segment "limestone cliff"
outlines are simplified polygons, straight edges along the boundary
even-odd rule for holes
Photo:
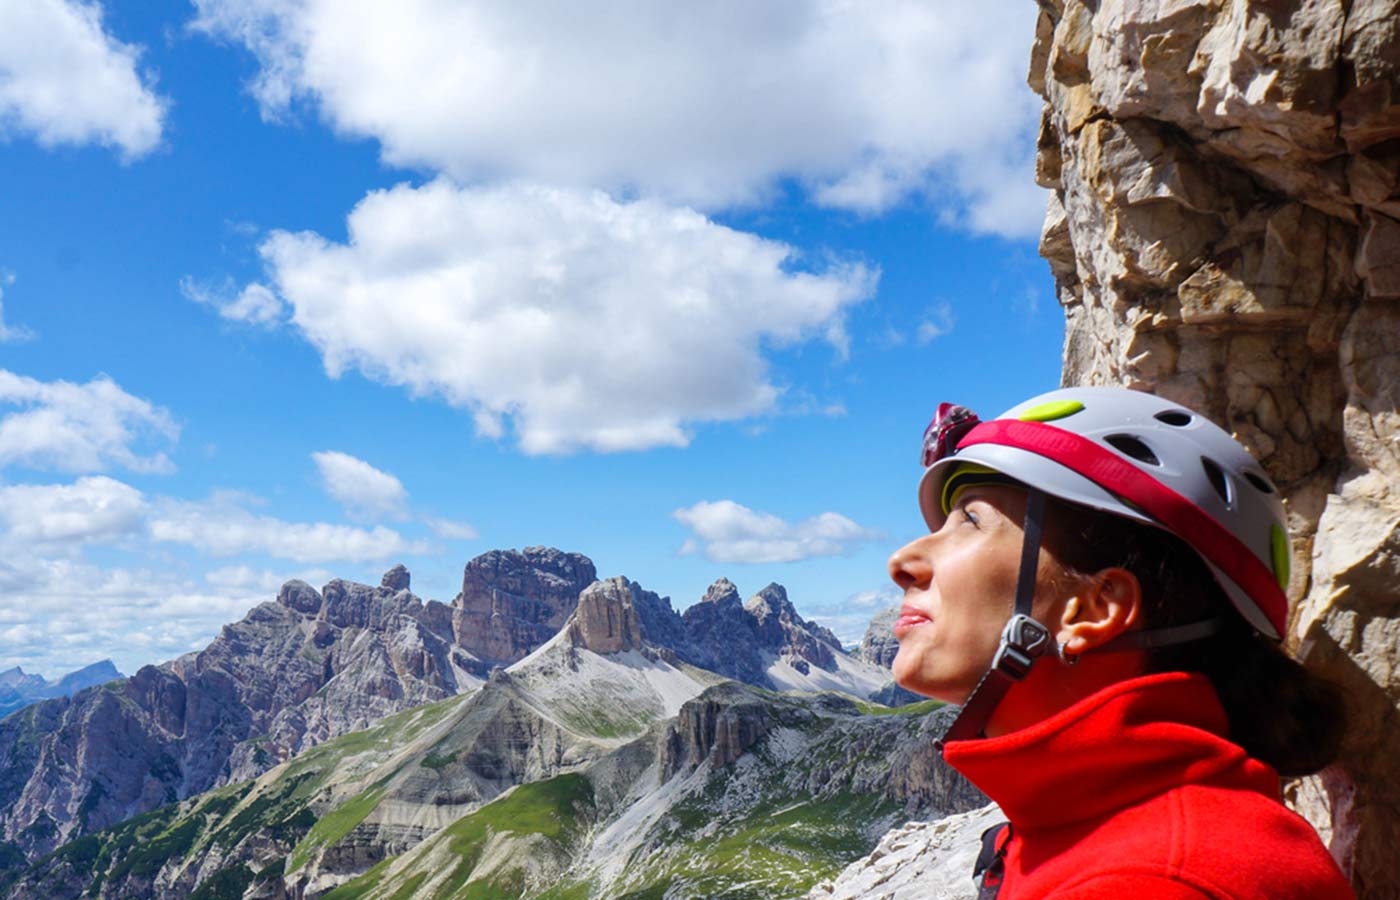
[[[1052,191],[1041,243],[1066,314],[1064,381],[1149,388],[1206,412],[1251,447],[1285,496],[1294,535],[1292,641],[1308,664],[1345,685],[1355,720],[1341,765],[1296,791],[1362,896],[1400,896],[1400,872],[1392,863],[1400,832],[1400,608],[1394,600],[1400,581],[1400,303],[1400,3],[1396,0],[1042,0],[1028,80],[1046,100],[1036,170],[1038,182]]]

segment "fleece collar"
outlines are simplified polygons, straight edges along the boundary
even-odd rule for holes
[[[1183,785],[1222,782],[1277,798],[1279,791],[1278,776],[1270,766],[1248,757],[1243,749],[1227,740],[1228,720],[1214,690],[1204,675],[1166,672],[1117,683],[1028,728],[998,737],[948,742],[943,758],[996,802],[1013,825],[1022,832],[1067,825],[1104,816]]]

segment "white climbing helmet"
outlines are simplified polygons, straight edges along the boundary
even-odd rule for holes
[[[985,423],[964,409],[944,404],[926,432],[919,503],[928,527],[937,531],[947,514],[958,473],[970,465],[993,470],[1054,497],[1153,525],[1179,537],[1201,556],[1238,611],[1257,631],[1278,640],[1286,629],[1289,547],[1282,499],[1256,460],[1226,432],[1205,417],[1181,405],[1146,393],[1111,386],[1058,389],[1026,401]]]

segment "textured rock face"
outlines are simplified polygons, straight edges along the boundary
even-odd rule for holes
[[[1006,819],[994,804],[980,809],[952,815],[933,822],[911,822],[886,834],[870,855],[850,865],[833,880],[819,884],[808,893],[806,900],[973,900],[977,895],[977,888],[971,875],[981,846],[980,839],[982,832]]]
[[[781,656],[806,662],[832,672],[836,667],[833,650],[840,650],[840,642],[836,635],[823,626],[803,620],[790,601],[784,587],[774,583],[765,587],[745,604],[745,610],[755,621],[755,630],[764,646],[777,647]]]
[[[663,780],[669,779],[679,772],[691,770],[706,762],[715,767],[727,765],[735,761],[752,748],[773,728],[781,724],[774,717],[768,705],[739,684],[726,684],[710,689],[701,697],[684,704],[663,748],[662,763]]]
[[[899,645],[893,634],[892,627],[898,615],[898,607],[890,607],[879,612],[873,617],[854,655],[858,658],[887,671],[891,668],[894,658],[898,651]],[[891,680],[889,684],[868,698],[875,702],[894,707],[922,701],[928,699],[902,688]]]
[[[579,596],[577,609],[569,624],[570,638],[574,644],[600,654],[618,653],[643,648],[643,629],[637,608],[640,604],[640,587],[624,578],[614,578],[594,583]]]
[[[462,592],[452,602],[452,626],[457,645],[490,665],[508,665],[520,659],[552,637],[574,611],[581,591],[596,580],[596,568],[587,557],[542,547],[528,547],[523,550],[491,551],[472,560],[464,571]]]
[[[1048,0],[1042,4],[1028,80],[1046,102],[1036,176],[1052,192],[1041,242],[1066,313],[1065,384],[1105,383],[1152,389],[1208,413],[1251,447],[1287,498],[1294,543],[1292,636],[1307,664],[1341,682],[1352,699],[1355,721],[1341,766],[1325,774],[1303,811],[1332,836],[1332,848],[1363,897],[1400,894],[1392,850],[1400,838],[1400,757],[1381,748],[1400,746],[1400,614],[1395,603],[1400,524],[1400,307],[1400,3],[1395,0],[1175,0],[1171,2]]]
[[[872,664],[885,668],[890,667],[900,647],[892,632],[893,625],[898,616],[898,607],[890,607],[877,613],[870,622],[856,652],[857,656]]]

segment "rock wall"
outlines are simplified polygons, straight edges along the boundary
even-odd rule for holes
[[[1400,835],[1400,571],[1400,96],[1400,0],[1041,0],[1029,81],[1045,100],[1035,177],[1053,191],[1041,240],[1067,319],[1063,382],[1145,387],[1200,409],[1228,427],[1256,453],[1286,497],[1294,539],[1291,642],[1308,665],[1343,684],[1354,720],[1340,765],[1293,789],[1294,802],[1319,827],[1362,897],[1400,897],[1400,871],[1392,863]]]

